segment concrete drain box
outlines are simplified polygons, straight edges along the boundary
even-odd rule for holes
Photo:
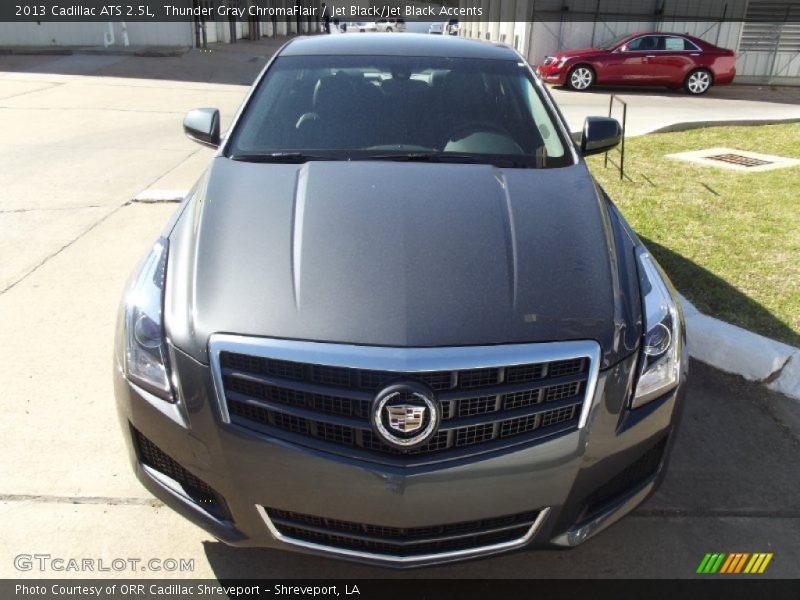
[[[669,158],[694,163],[704,166],[708,166],[744,172],[758,172],[790,167],[800,165],[800,159],[790,158],[728,148],[711,148],[703,150],[686,152],[665,155]]]

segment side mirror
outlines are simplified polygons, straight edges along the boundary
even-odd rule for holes
[[[220,143],[220,114],[218,109],[212,108],[200,108],[189,111],[185,116],[183,120],[183,126],[185,134],[191,139],[203,145],[213,148],[217,148]]]
[[[590,116],[586,118],[584,125],[580,146],[581,153],[585,156],[605,152],[613,148],[619,144],[623,134],[621,126],[616,119],[605,117]]]

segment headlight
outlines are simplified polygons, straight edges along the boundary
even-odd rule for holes
[[[666,393],[677,386],[679,381],[682,339],[681,319],[678,307],[665,282],[662,272],[650,254],[642,248],[637,254],[640,283],[643,299],[644,321],[644,335],[642,348],[641,367],[632,406],[636,408]]]
[[[160,238],[145,259],[128,290],[124,299],[124,339],[125,343],[124,362],[125,373],[128,379],[166,400],[173,401],[173,396],[168,371],[168,358],[162,318],[168,244],[166,239]]]

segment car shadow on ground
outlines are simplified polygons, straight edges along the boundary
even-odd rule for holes
[[[735,84],[735,85],[712,87],[706,94],[699,96],[693,96],[688,94],[681,88],[648,87],[596,86],[588,90],[578,92],[571,90],[565,86],[551,86],[556,90],[575,94],[631,96],[650,96],[681,97],[689,99],[700,98],[719,100],[736,100],[764,102],[795,105],[800,105],[800,88],[795,86],[745,85]]]
[[[258,578],[370,579],[375,578],[467,578],[654,577],[691,577],[712,539],[721,544],[772,544],[777,552],[791,552],[795,539],[790,531],[775,537],[792,520],[800,517],[800,482],[790,465],[794,465],[800,444],[800,405],[759,385],[716,370],[692,360],[682,419],[676,437],[666,477],[659,491],[641,507],[615,525],[573,550],[524,550],[495,557],[435,567],[407,570],[394,570],[282,550],[234,548],[219,542],[204,542],[204,553],[217,579]],[[782,576],[797,576],[797,563],[786,563]]]
[[[772,338],[776,338],[793,346],[800,347],[800,335],[778,319],[766,308],[718,276],[672,250],[660,245],[652,240],[641,237],[642,241],[650,250],[667,273],[677,289],[683,293],[684,290],[702,290],[702,297],[698,292],[684,294],[701,312],[713,315],[727,322],[745,325],[740,319],[740,315],[748,315],[749,322],[758,324],[759,333]]]

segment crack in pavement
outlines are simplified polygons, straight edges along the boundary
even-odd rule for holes
[[[93,223],[78,235],[55,251],[46,256],[38,263],[25,273],[13,281],[0,291],[1,296],[16,286],[38,270],[53,258],[57,256],[76,242],[88,233],[104,222],[110,217],[118,212],[122,208],[128,204],[128,201],[112,210],[98,220]]]
[[[768,385],[772,383],[780,377],[783,371],[792,360],[795,354],[790,354],[777,369],[770,374],[765,378],[758,382],[762,384]]]
[[[0,99],[6,100],[17,97],[34,93],[46,91],[50,90],[54,88],[66,84],[62,82],[63,83],[50,83],[47,87],[39,88],[22,92],[8,96],[4,96]]]
[[[4,294],[22,282],[51,260],[104,222],[123,208],[130,205],[131,201],[127,200],[93,223],[71,240],[55,251],[46,256],[38,263],[25,273],[13,281],[0,291],[0,296]],[[198,149],[191,152],[181,160],[153,179],[144,189],[148,189],[164,177],[179,167],[187,161],[199,151]]]
[[[116,497],[94,496],[67,496],[45,495],[23,494],[0,494],[0,502],[26,502],[60,504],[81,504],[104,505],[126,505],[160,507],[164,506],[162,502],[154,498]]]
[[[66,211],[79,209],[102,208],[106,207],[103,205],[83,205],[81,206],[48,207],[19,208],[13,209],[4,209],[0,210],[0,214],[18,213],[22,213],[42,211]]]

